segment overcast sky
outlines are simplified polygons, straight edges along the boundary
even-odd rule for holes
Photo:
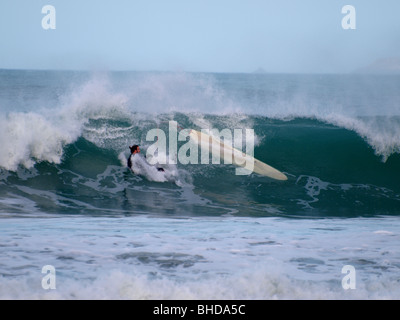
[[[57,69],[155,70],[168,71],[235,72],[252,72],[260,67],[268,72],[312,73],[350,72],[380,59],[400,56],[400,0],[394,0],[227,0],[65,0],[0,0],[0,68]],[[56,29],[43,29],[42,20],[46,15],[41,12],[44,5],[53,5],[56,11]],[[341,12],[344,5],[351,5],[355,8],[356,29],[342,29],[342,20],[346,15]]]

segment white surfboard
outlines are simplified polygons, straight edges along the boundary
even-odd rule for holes
[[[203,132],[197,131],[193,129],[190,131],[190,135],[200,146],[202,148],[209,152],[209,148],[214,144],[219,144],[220,152],[220,159],[224,159],[225,154],[229,154],[232,160],[231,162],[232,164],[246,168],[246,164],[250,162],[254,164],[252,171],[264,176],[266,176],[278,180],[287,180],[287,176],[281,172],[276,169],[257,159],[237,149],[223,143],[222,141]]]

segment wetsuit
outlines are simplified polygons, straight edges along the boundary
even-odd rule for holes
[[[131,160],[132,154],[131,154],[128,159],[127,164],[127,165],[131,170],[132,166],[132,161]]]

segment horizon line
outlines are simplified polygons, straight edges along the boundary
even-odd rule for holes
[[[314,71],[304,72],[300,72],[292,71],[294,72],[284,71],[264,71],[260,72],[256,70],[247,72],[243,71],[208,71],[176,70],[152,70],[150,69],[146,70],[124,69],[91,68],[83,69],[67,68],[63,69],[49,68],[6,68],[0,67],[0,71],[33,71],[56,72],[121,72],[144,73],[177,73],[212,74],[235,74],[258,75],[400,75],[400,73],[392,72],[381,72],[377,71],[371,72],[359,70],[355,70],[347,72],[320,72]]]

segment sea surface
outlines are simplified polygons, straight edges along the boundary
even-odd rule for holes
[[[400,299],[400,75],[364,75],[235,74],[168,72],[107,72],[0,70],[0,299]],[[169,130],[171,123],[178,123],[178,132],[183,129],[254,130],[254,157],[285,173],[289,180],[280,181],[256,174],[237,175],[234,165],[223,163],[163,163],[164,172],[153,170],[132,172],[126,166],[130,145],[140,144],[143,162],[147,151],[158,142],[147,135],[154,129],[165,133],[168,142],[175,138]],[[189,139],[176,142],[182,149]]]

